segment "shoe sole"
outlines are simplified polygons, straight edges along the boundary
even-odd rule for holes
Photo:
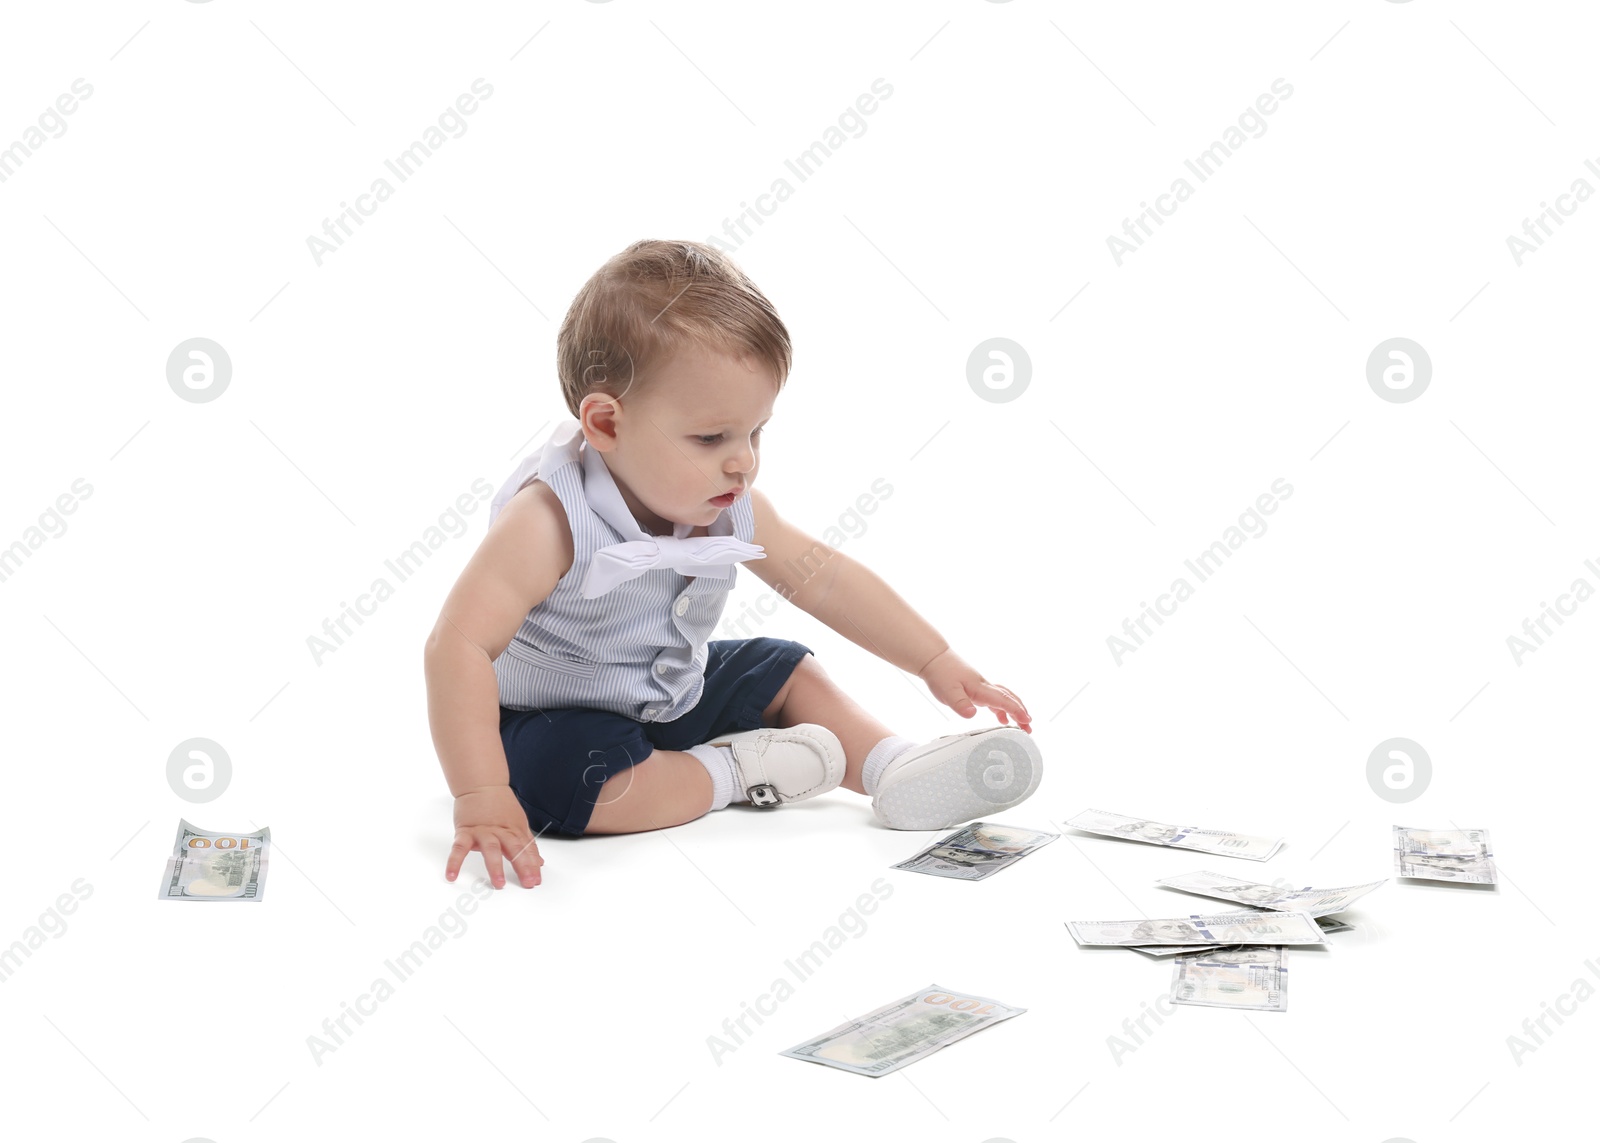
[[[1031,735],[1014,727],[997,727],[976,731],[930,751],[926,756],[910,760],[892,775],[893,782],[873,799],[873,813],[889,828],[911,830],[945,829],[1013,807],[1032,795],[1042,778],[1042,756]]]

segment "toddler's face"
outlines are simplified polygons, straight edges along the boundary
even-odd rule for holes
[[[613,398],[591,393],[579,407],[589,444],[600,451],[626,503],[642,527],[664,534],[674,522],[703,527],[714,522],[730,502],[716,500],[729,492],[747,494],[759,470],[760,427],[771,417],[779,383],[768,367],[752,358],[739,359],[712,349],[696,347],[674,355],[638,393]]]

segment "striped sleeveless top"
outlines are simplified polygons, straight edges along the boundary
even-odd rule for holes
[[[576,706],[613,711],[640,722],[671,722],[695,707],[703,691],[708,642],[735,582],[736,564],[688,578],[671,567],[654,568],[621,583],[599,598],[586,599],[578,592],[596,549],[647,536],[630,514],[601,455],[587,445],[576,418],[560,425],[539,452],[526,457],[491,505],[490,523],[507,500],[536,476],[552,488],[566,511],[573,542],[573,563],[546,600],[532,608],[494,665],[502,708],[525,710]],[[709,535],[729,535],[750,543],[755,530],[748,492],[737,498],[707,529]]]

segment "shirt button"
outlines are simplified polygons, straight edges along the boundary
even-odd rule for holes
[[[662,675],[666,674],[668,670],[668,664],[661,662],[657,662],[655,669],[657,674]]]
[[[688,608],[688,600],[685,598],[679,598],[674,609],[677,616],[683,616]]]

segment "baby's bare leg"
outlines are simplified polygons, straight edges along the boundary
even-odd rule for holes
[[[803,723],[821,724],[837,736],[846,753],[846,774],[840,786],[857,793],[865,793],[861,778],[864,761],[873,747],[894,732],[875,719],[837,686],[811,654],[801,657],[788,680],[763,715],[763,725],[785,727]]]
[[[642,762],[607,779],[601,790],[585,834],[614,834],[647,831],[683,824],[706,814],[712,801],[712,781],[704,765],[694,756],[684,752],[654,749]]]
[[[712,781],[703,763],[686,752],[654,749],[642,762],[609,778],[601,789],[586,834],[614,834],[648,831],[687,823],[707,813],[712,799]],[[786,727],[805,722],[824,726],[838,737],[846,755],[846,773],[841,787],[864,794],[861,775],[866,756],[879,741],[894,734],[839,689],[811,654],[804,655],[762,716],[763,726]]]

